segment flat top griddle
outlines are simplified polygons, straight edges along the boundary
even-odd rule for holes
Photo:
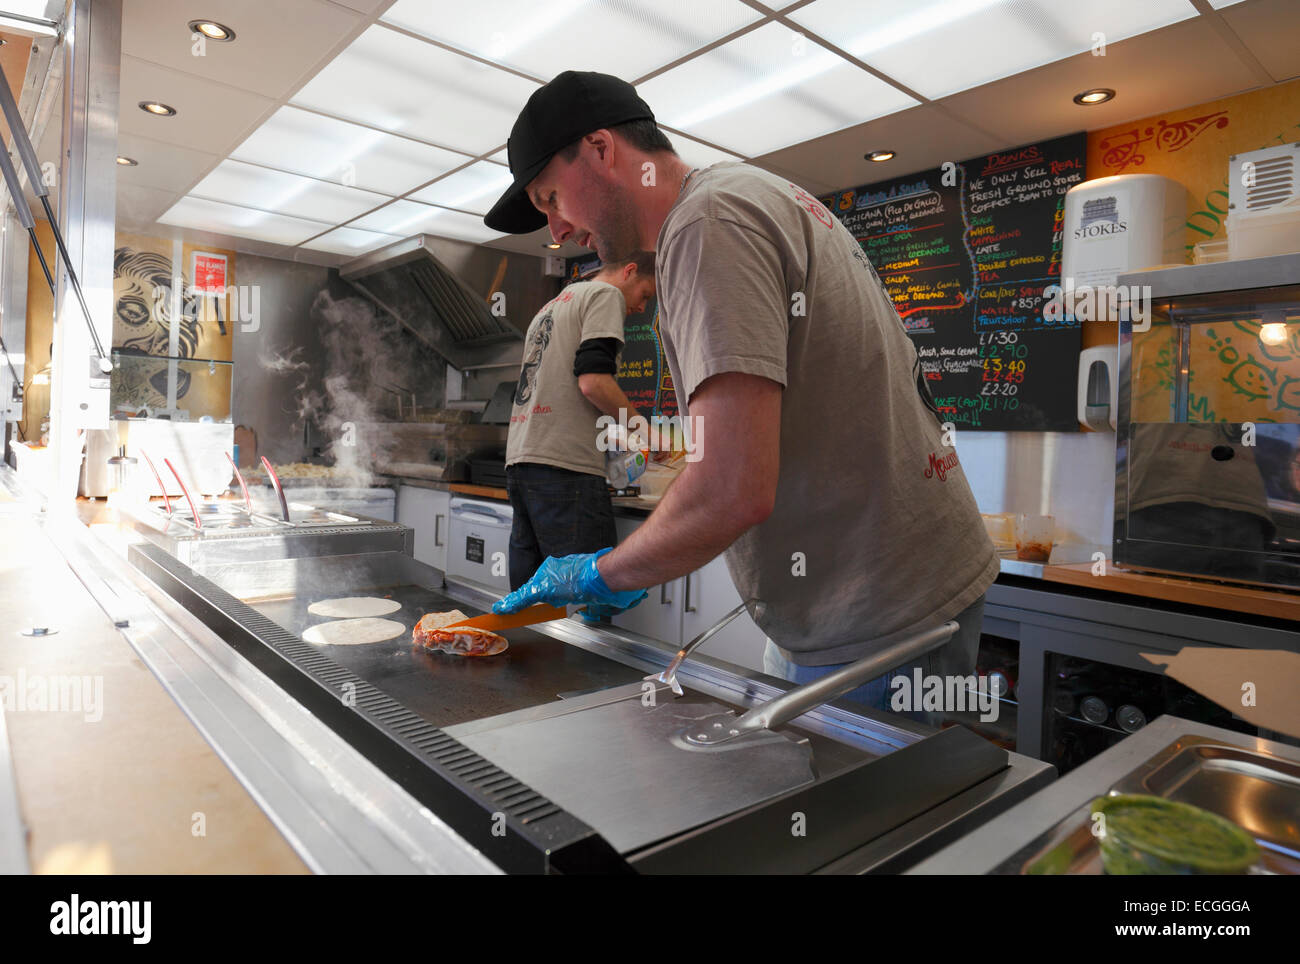
[[[347,596],[378,596],[401,602],[402,609],[382,617],[402,623],[406,632],[394,639],[372,644],[317,647],[323,655],[380,689],[435,726],[444,727],[553,701],[563,693],[607,688],[639,680],[645,673],[524,627],[505,631],[510,649],[495,657],[462,657],[423,650],[413,644],[411,632],[425,613],[459,609],[472,617],[480,612],[440,591],[412,585],[359,585],[350,583],[329,591],[312,590],[289,598],[245,599],[248,605],[298,637],[311,625],[329,621],[306,611],[313,602]]]

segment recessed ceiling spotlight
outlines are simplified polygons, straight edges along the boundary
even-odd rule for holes
[[[139,108],[149,113],[159,116],[173,116],[177,113],[176,109],[163,103],[146,101],[138,104]]]
[[[864,158],[873,162],[882,162],[890,160],[896,156],[895,152],[890,150],[877,150],[865,154]]]
[[[229,28],[217,22],[208,20],[194,20],[189,22],[188,26],[192,33],[198,33],[208,39],[219,42],[229,42],[235,39],[235,32]]]
[[[126,156],[118,155],[116,159],[116,164],[123,166],[137,166],[139,162],[134,159]]]
[[[545,243],[543,247],[553,250],[559,249],[562,245],[559,243],[552,243]]]
[[[1085,106],[1099,104],[1109,101],[1115,97],[1116,93],[1113,89],[1103,88],[1095,88],[1087,90],[1075,95],[1072,99],[1074,103]]]

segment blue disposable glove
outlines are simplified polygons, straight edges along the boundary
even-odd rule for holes
[[[529,581],[494,604],[493,612],[500,614],[515,613],[539,602],[561,607],[572,602],[621,609],[632,608],[648,595],[644,590],[613,591],[606,585],[597,568],[597,560],[612,549],[607,548],[593,554],[577,554],[561,557],[548,557]]]
[[[594,603],[590,603],[577,612],[586,623],[608,623],[613,616],[623,611],[623,609]]]

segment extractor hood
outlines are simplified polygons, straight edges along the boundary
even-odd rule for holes
[[[522,356],[522,334],[536,311],[556,294],[556,282],[544,276],[540,259],[421,234],[395,243],[341,266],[339,275],[397,320],[413,336],[461,370],[518,364]]]

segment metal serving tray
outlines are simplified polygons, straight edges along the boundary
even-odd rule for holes
[[[170,516],[155,504],[121,512],[121,518],[146,540],[158,546],[187,565],[233,563],[271,559],[382,551],[413,552],[414,534],[408,527],[354,513],[340,513],[301,503],[290,503],[290,522],[262,512],[248,512],[238,503],[205,501],[197,506],[201,527],[196,526],[188,504],[181,502]]]
[[[1263,856],[1251,873],[1300,875],[1300,763],[1263,751],[1250,749],[1187,734],[1115,783],[1107,792],[1150,794],[1200,807],[1235,822],[1255,838]],[[1058,824],[1016,853],[993,871],[1000,874],[1103,874],[1100,847],[1090,831],[1090,799]]]

